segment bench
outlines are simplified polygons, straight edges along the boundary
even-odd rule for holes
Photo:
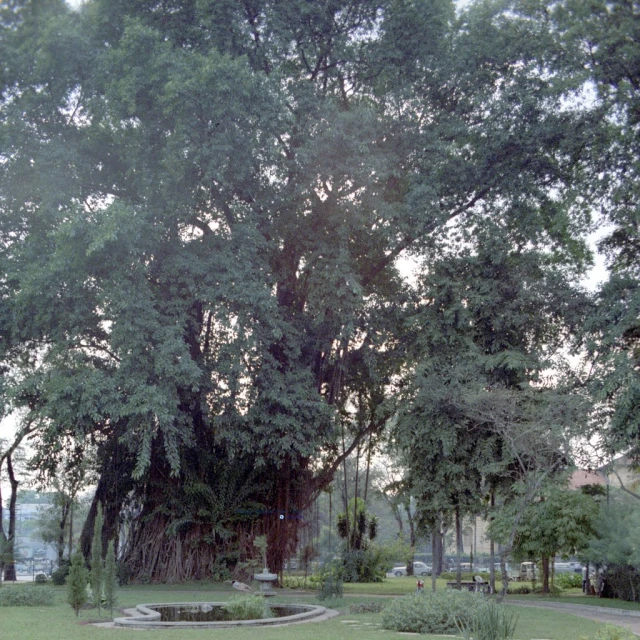
[[[460,581],[460,590],[467,590],[473,592],[481,592],[487,594],[491,594],[492,590],[490,584],[482,579],[480,576],[475,576],[474,580],[470,581]],[[447,588],[457,589],[458,585],[456,581],[449,581],[447,584]]]

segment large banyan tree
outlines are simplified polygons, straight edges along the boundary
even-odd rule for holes
[[[107,537],[116,536],[125,517],[130,525],[120,551],[134,576],[166,581],[205,577],[226,557],[232,562],[250,555],[253,536],[268,535],[270,569],[278,571],[294,548],[302,513],[357,444],[384,427],[384,392],[402,363],[404,313],[413,306],[413,292],[399,270],[399,257],[428,262],[431,247],[463,229],[472,232],[487,221],[519,231],[521,242],[550,247],[562,245],[579,258],[581,246],[568,243],[586,210],[570,181],[583,178],[593,130],[566,96],[573,88],[547,65],[562,48],[547,37],[544,21],[483,3],[459,15],[452,0],[88,0],[74,11],[61,0],[13,0],[2,5],[0,51],[0,333],[8,399],[40,424],[34,443],[39,471],[54,474],[63,448],[77,461],[89,450],[96,452],[98,482],[94,504],[103,503]]]

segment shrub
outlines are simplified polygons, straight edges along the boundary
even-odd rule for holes
[[[447,591],[427,592],[395,599],[384,608],[382,624],[384,628],[395,631],[435,634],[458,634],[458,624],[469,624],[480,608],[486,606],[487,601],[483,594],[452,590]]]
[[[76,552],[72,558],[67,583],[67,592],[68,602],[75,611],[77,617],[79,613],[79,609],[87,602],[88,597],[87,593],[88,573],[84,565],[84,558],[81,552]]]
[[[324,571],[320,576],[320,580],[318,588],[317,597],[318,600],[323,601],[337,599],[342,599],[344,590],[343,587],[343,581],[341,576],[330,570],[325,573]]]
[[[261,595],[248,595],[246,596],[238,596],[231,599],[224,605],[224,608],[234,620],[250,620],[268,618],[274,617],[266,601]]]
[[[562,589],[558,586],[554,584],[549,586],[549,590],[547,594],[548,595],[558,596],[562,593]],[[531,592],[537,594],[543,594],[543,589],[541,585],[540,586],[536,585],[536,586],[532,588]]]
[[[627,629],[607,624],[600,627],[593,638],[593,640],[635,640],[636,636],[632,632]],[[579,640],[592,640],[585,636],[581,636]]]
[[[53,571],[51,575],[51,579],[54,585],[60,586],[65,584],[67,577],[69,573],[69,562],[63,562]]]
[[[319,575],[315,574],[308,576],[297,576],[285,575],[282,580],[283,587],[293,589],[308,589],[313,588],[317,589],[320,587],[321,579]]]
[[[383,549],[372,545],[365,549],[346,551],[342,553],[342,581],[351,583],[358,582],[362,583],[381,582],[385,578],[388,567],[388,561],[387,556]]]
[[[35,584],[42,585],[47,583],[48,582],[48,578],[46,574],[42,573],[38,573],[37,575],[36,573],[34,580]]]
[[[561,572],[563,573],[556,573],[554,579],[554,584],[563,589],[576,588],[582,588],[582,575],[578,573]]]
[[[355,604],[350,605],[349,609],[350,613],[354,614],[377,613],[381,612],[384,608],[385,605],[384,602],[376,601],[366,602]]]
[[[54,604],[54,592],[48,587],[37,587],[33,585],[16,585],[0,589],[0,606],[49,606]]]
[[[532,593],[532,588],[528,586],[524,585],[516,585],[507,589],[507,594],[512,595],[523,595]]]
[[[518,619],[514,614],[506,612],[501,606],[493,602],[489,602],[486,606],[480,608],[470,621],[460,621],[456,620],[460,632],[465,640],[510,640],[513,638]]]
[[[610,565],[607,569],[603,576],[605,583],[610,589],[614,597],[629,601],[640,601],[640,571],[632,566],[628,565]]]
[[[116,570],[118,583],[121,586],[127,585],[131,582],[132,572],[130,568],[126,563],[118,562],[116,566]]]

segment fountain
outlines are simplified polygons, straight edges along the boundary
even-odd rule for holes
[[[275,603],[268,606],[273,617],[248,620],[231,620],[224,602],[140,604],[130,617],[114,619],[114,626],[119,627],[155,629],[162,628],[219,628],[241,626],[268,626],[299,623],[330,618],[338,614],[338,612],[318,605],[302,604],[287,604]],[[268,596],[276,595],[272,587],[278,576],[268,570],[266,563],[267,547],[266,536],[257,536],[253,544],[260,550],[264,568],[262,572],[253,576],[260,584],[259,595]]]
[[[129,617],[114,619],[114,626],[120,627],[144,629],[181,628],[220,628],[254,626],[266,626],[301,623],[332,617],[338,613],[317,605],[297,604],[271,604],[270,609],[275,617],[250,620],[235,620],[225,619],[225,602],[210,602],[203,603],[192,602],[188,603],[172,603],[142,604],[137,606],[134,614]]]
[[[260,583],[260,592],[262,596],[269,597],[275,595],[273,588],[273,584],[277,581],[278,575],[270,572],[267,567],[267,541],[265,535],[255,536],[254,545],[261,553],[263,564],[263,571],[254,575],[254,579]]]

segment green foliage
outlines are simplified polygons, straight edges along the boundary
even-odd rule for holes
[[[597,535],[591,540],[585,555],[589,560],[597,564],[603,565],[607,564],[640,566],[640,550],[634,541],[640,528],[640,506],[636,500],[632,500],[618,496],[612,496],[611,502],[602,505],[595,524]]]
[[[37,575],[36,573],[34,580],[35,584],[39,584],[40,585],[45,584],[48,582],[48,578],[46,574],[42,573],[38,573]]]
[[[523,585],[515,585],[513,586],[509,586],[506,593],[510,595],[524,595],[529,594],[533,592],[533,588],[531,586]]]
[[[0,606],[49,606],[54,604],[54,592],[51,588],[32,585],[21,585],[10,588],[0,589]]]
[[[371,601],[369,602],[363,602],[355,604],[351,604],[349,607],[349,612],[352,614],[380,613],[385,607],[385,603],[381,601]]]
[[[319,580],[317,594],[318,601],[325,601],[335,599],[339,599],[343,597],[344,590],[343,585],[344,581],[339,567],[335,565],[326,567],[318,574]]]
[[[222,606],[234,620],[248,620],[268,618],[274,617],[265,598],[259,595],[248,595],[246,596],[235,596]]]
[[[104,569],[103,558],[103,545],[102,534],[103,522],[102,505],[98,503],[96,515],[94,522],[94,527],[91,550],[90,582],[93,600],[93,605],[100,611],[102,604],[103,570]]]
[[[595,635],[590,637],[586,636],[580,636],[579,640],[633,640],[637,637],[629,630],[625,628],[608,624],[600,626]]]
[[[388,555],[382,547],[375,545],[368,545],[366,548],[357,550],[346,550],[342,552],[341,557],[342,562],[341,573],[343,582],[358,582],[363,583],[383,581],[389,566],[389,562]]]
[[[297,576],[284,574],[282,581],[283,587],[291,589],[318,589],[322,581],[321,574],[314,574],[306,576]]]
[[[232,2],[148,3],[95,0],[76,13],[65,2],[23,3],[0,26],[1,77],[0,250],[0,359],[12,376],[11,401],[36,423],[51,425],[34,435],[39,459],[55,470],[61,446],[84,460],[83,444],[97,441],[104,482],[113,444],[127,451],[120,473],[146,511],[134,524],[133,538],[151,540],[168,531],[192,560],[225,549],[238,528],[238,508],[269,496],[268,511],[293,498],[292,509],[304,509],[309,495],[301,489],[328,482],[338,460],[340,424],[354,443],[386,427],[379,410],[393,377],[425,358],[432,370],[414,385],[419,400],[403,414],[404,442],[424,443],[411,463],[428,519],[457,504],[474,511],[485,468],[496,463],[497,444],[480,421],[457,420],[459,409],[445,395],[450,379],[498,382],[510,388],[530,382],[560,341],[573,334],[568,316],[581,305],[565,285],[586,262],[579,234],[594,200],[590,179],[603,173],[585,158],[602,114],[584,115],[574,99],[584,81],[583,63],[567,69],[566,40],[536,3],[480,3],[458,20],[452,0],[292,2],[260,3],[255,12]],[[210,562],[177,562],[168,544],[151,553],[128,558],[136,577],[162,578],[153,571],[205,571]],[[435,277],[418,292],[407,291],[395,259],[404,252],[416,257],[417,270]],[[472,352],[473,377],[450,369],[459,347]],[[372,399],[370,417],[351,419],[349,408],[360,394]],[[210,469],[218,465],[247,490],[239,493]],[[597,80],[600,88],[618,86],[618,73]],[[150,478],[167,478],[160,491]]]
[[[485,606],[480,608],[470,620],[462,621],[457,621],[460,632],[465,640],[511,640],[514,636],[518,618],[515,614],[507,612],[502,605],[499,605],[494,602],[490,602]]]
[[[77,617],[80,609],[87,602],[88,598],[87,593],[88,573],[84,563],[84,559],[81,552],[77,552],[72,556],[67,583],[67,598],[68,602],[75,611]]]
[[[116,592],[117,586],[117,578],[116,561],[114,541],[110,539],[108,546],[107,553],[105,559],[103,577],[105,606],[110,610],[112,617],[114,607],[117,601],[117,596]]]
[[[51,577],[53,584],[60,586],[65,584],[69,574],[70,566],[68,562],[64,562],[61,566],[58,567],[52,572]]]
[[[563,572],[559,573],[555,573],[554,580],[554,585],[562,589],[578,588],[582,587],[582,577],[580,573],[570,572]]]
[[[447,590],[443,591],[421,593],[392,600],[385,608],[382,615],[382,623],[384,628],[396,631],[432,634],[457,634],[459,625],[470,624],[481,609],[487,606],[486,598],[481,594],[472,593],[464,591]]]
[[[633,602],[640,602],[640,569],[634,566],[610,564],[607,568],[603,575],[605,584],[609,586],[614,597]]]

